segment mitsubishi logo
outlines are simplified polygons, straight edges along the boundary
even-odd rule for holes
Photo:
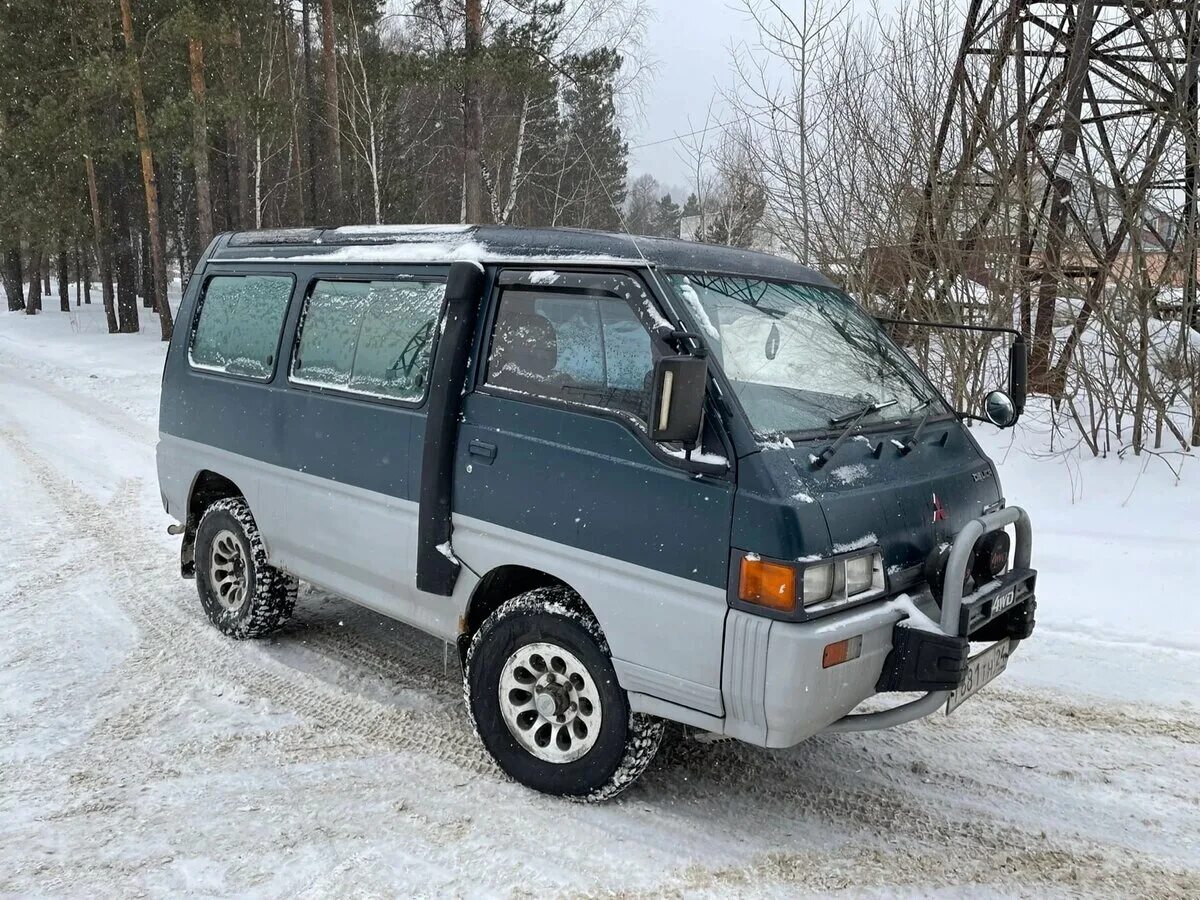
[[[947,512],[935,492],[932,496],[933,512],[932,522],[935,524],[947,520]]]

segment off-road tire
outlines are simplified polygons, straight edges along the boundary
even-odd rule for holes
[[[465,705],[477,735],[502,770],[516,781],[539,792],[585,802],[596,802],[612,798],[631,785],[654,759],[663,735],[663,720],[629,710],[628,696],[618,683],[606,641],[597,621],[569,589],[562,587],[537,588],[504,603],[484,621],[470,641],[465,660],[463,681]],[[585,666],[601,697],[602,721],[594,744],[580,759],[555,764],[536,757],[519,743],[501,713],[499,693],[502,667],[519,648],[535,643],[551,643],[568,651]]]
[[[298,585],[296,579],[269,565],[263,540],[246,501],[238,496],[216,501],[205,510],[200,519],[196,533],[195,577],[198,593],[205,612],[211,622],[226,635],[239,640],[264,637],[274,632],[290,618],[295,605]],[[210,571],[214,538],[229,532],[240,545],[244,557],[245,599],[236,610],[228,609],[219,598]]]

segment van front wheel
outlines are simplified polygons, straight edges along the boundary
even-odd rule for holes
[[[489,753],[509,776],[534,790],[579,800],[598,801],[615,796],[635,781],[653,759],[663,735],[662,720],[630,711],[627,695],[617,682],[606,642],[596,620],[566,587],[539,588],[504,603],[482,624],[469,645],[464,672],[464,695],[472,723]]]
[[[291,616],[296,600],[297,580],[268,565],[265,545],[247,503],[240,496],[217,501],[205,510],[197,527],[195,555],[195,577],[201,603],[210,621],[224,633],[236,639],[259,638],[274,632]]]

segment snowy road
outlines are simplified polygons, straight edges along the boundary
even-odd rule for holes
[[[145,335],[108,337],[85,312],[72,330],[59,323],[0,317],[0,751],[0,894],[249,893],[259,895],[787,895],[846,892],[852,895],[1200,896],[1200,660],[1193,633],[1172,649],[1137,639],[1101,641],[1053,627],[1020,650],[1004,679],[956,712],[888,733],[819,737],[787,752],[686,741],[663,753],[640,783],[614,803],[586,808],[541,797],[505,782],[479,750],[463,716],[457,670],[439,642],[326,594],[303,590],[295,622],[271,642],[232,643],[206,624],[191,583],[178,579],[176,539],[167,537],[152,466],[160,347]],[[1200,540],[1193,532],[1181,553],[1196,555]]]

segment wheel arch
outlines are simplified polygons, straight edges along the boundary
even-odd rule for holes
[[[508,600],[539,587],[561,586],[572,592],[582,607],[596,619],[595,612],[589,605],[579,590],[562,578],[538,568],[515,564],[504,564],[496,567],[487,572],[474,587],[466,607],[458,640],[460,659],[465,662],[466,651],[471,639],[488,616]]]
[[[187,507],[180,559],[181,575],[186,578],[195,577],[195,552],[196,532],[200,518],[208,507],[214,502],[231,497],[245,497],[244,492],[233,480],[210,469],[201,469],[194,476],[188,494]]]

